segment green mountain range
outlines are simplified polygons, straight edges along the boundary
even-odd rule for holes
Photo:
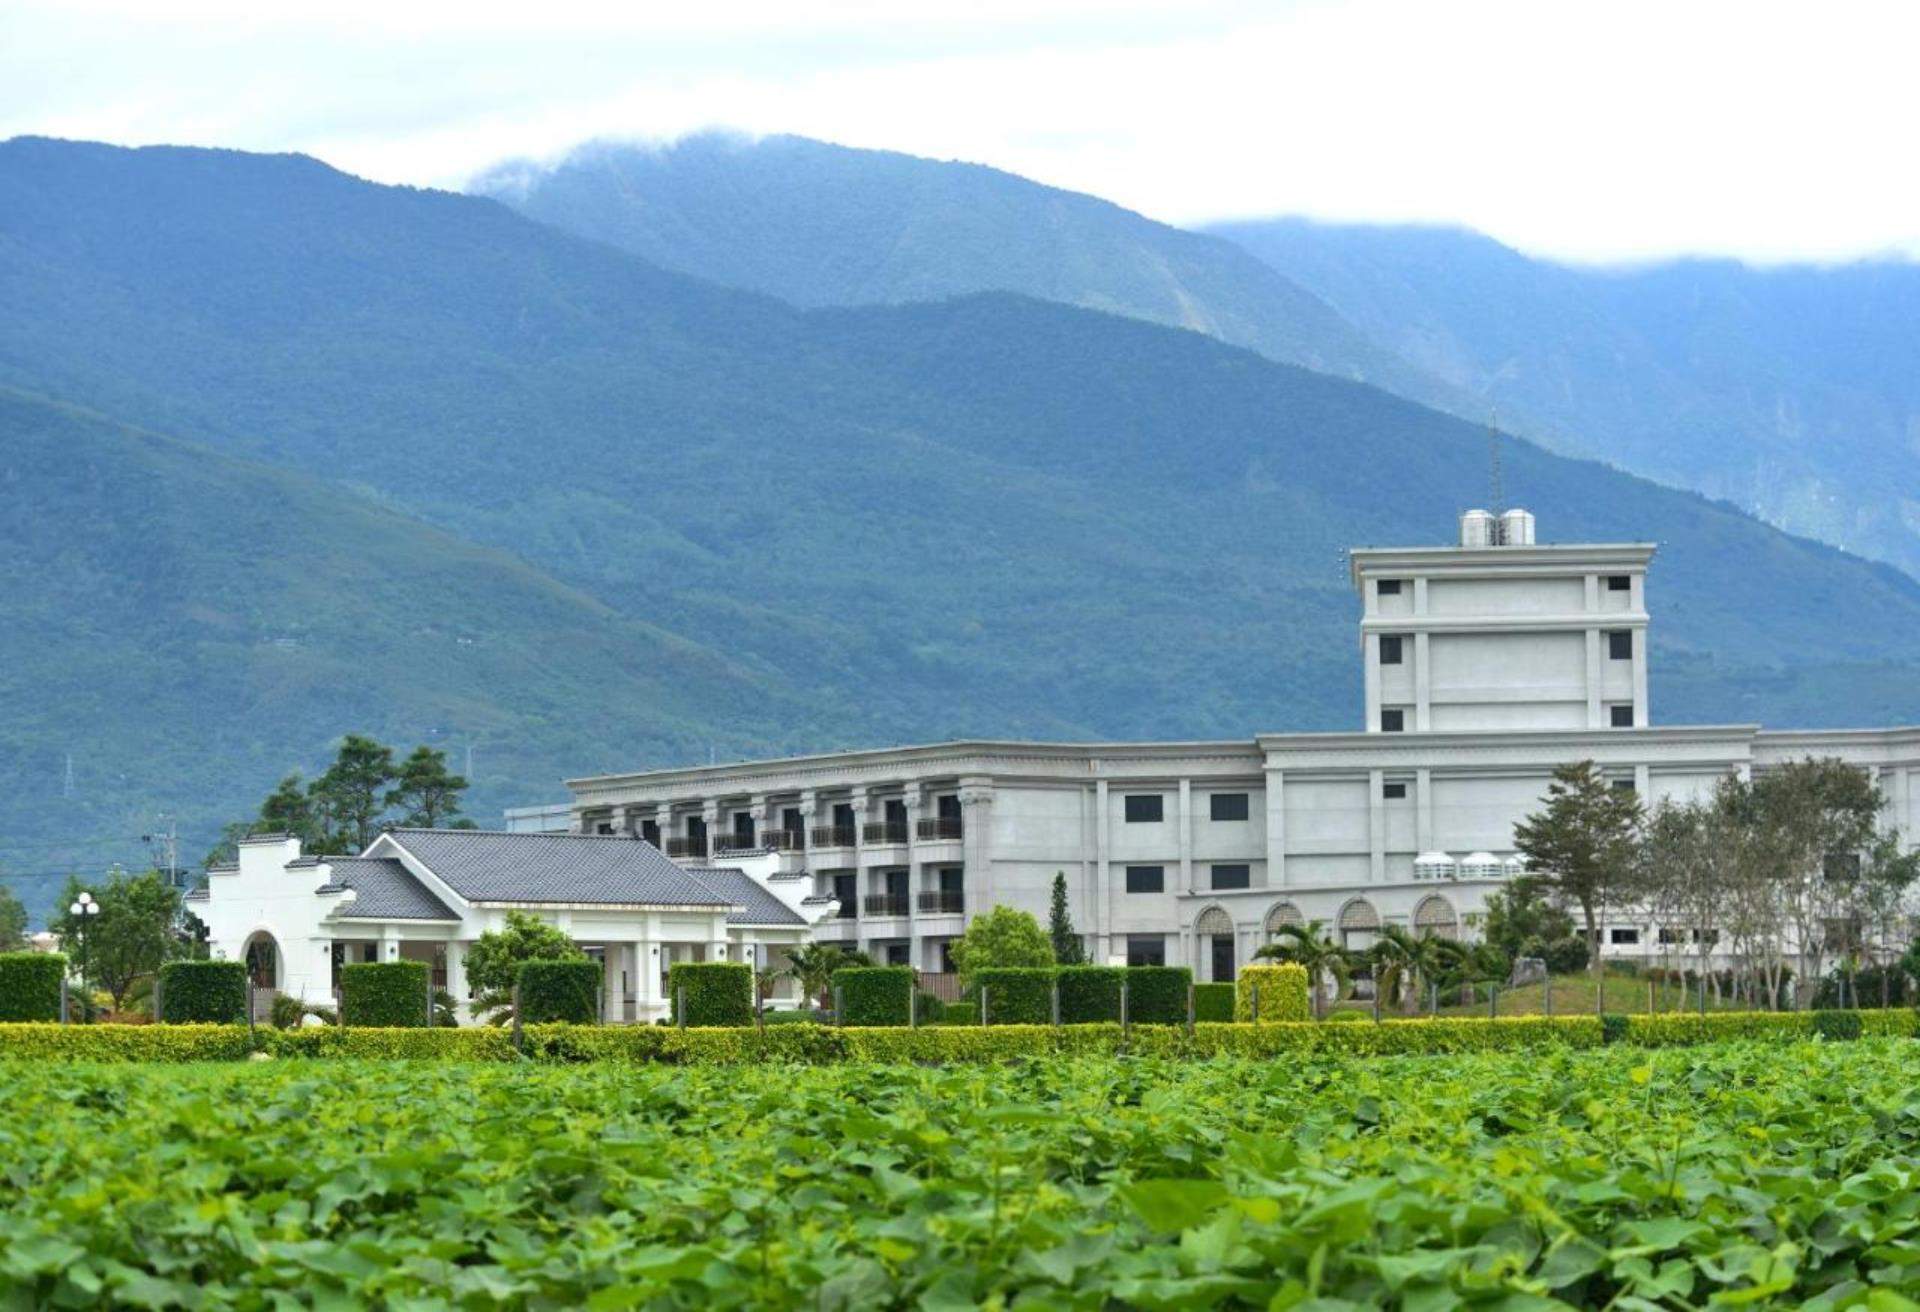
[[[289,768],[317,766],[343,731],[477,750],[474,810],[556,797],[562,774],[962,735],[1189,737],[1356,725],[1361,697],[1343,549],[1353,543],[1439,542],[1485,489],[1486,432],[1369,386],[1273,362],[1193,332],[1003,293],[893,306],[809,309],[671,272],[480,198],[368,184],[301,157],[17,139],[0,145],[0,481],[24,513],[1,526],[0,874],[44,896],[66,867],[119,857],[161,812],[177,816],[195,853]],[[1655,718],[1868,724],[1920,717],[1920,683],[1903,655],[1920,639],[1920,586],[1899,573],[1772,530],[1727,507],[1507,439],[1506,482],[1551,539],[1657,539]]]
[[[1890,258],[1830,266],[1753,267],[1727,260],[1685,260],[1635,268],[1578,268],[1527,257],[1480,235],[1453,229],[1339,226],[1280,220],[1216,226],[1212,230],[1322,297],[1385,348],[1456,389],[1487,398],[1504,422],[1567,452],[1597,456],[1667,482],[1726,498],[1783,527],[1920,571],[1920,264]]]

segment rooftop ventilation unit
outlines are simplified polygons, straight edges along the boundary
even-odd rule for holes
[[[1479,509],[1472,509],[1463,513],[1460,518],[1460,546],[1464,548],[1484,548],[1496,545],[1497,522],[1489,512]]]
[[[1524,509],[1515,508],[1505,511],[1499,518],[1499,540],[1503,546],[1530,546],[1534,544],[1534,516]]]

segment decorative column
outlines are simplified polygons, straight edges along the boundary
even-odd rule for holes
[[[610,941],[603,944],[603,1002],[602,1021],[608,1024],[619,1024],[624,1018],[622,976],[622,953],[619,944]]]
[[[1369,880],[1373,883],[1385,882],[1384,858],[1386,837],[1385,812],[1383,793],[1383,770],[1375,769],[1367,773],[1369,848]]]
[[[969,909],[974,915],[984,912],[994,905],[995,890],[991,838],[993,787],[989,778],[962,779],[959,794],[963,820],[963,865],[966,872],[965,883],[981,889],[981,906]]]
[[[382,928],[380,943],[380,960],[385,961],[396,961],[400,959],[400,945],[397,927],[389,925]]]
[[[1284,887],[1287,883],[1286,846],[1286,821],[1284,787],[1284,772],[1269,765],[1265,771],[1265,795],[1266,885],[1270,887]]]
[[[1192,833],[1193,823],[1192,786],[1190,778],[1181,778],[1178,787],[1178,814],[1176,820],[1176,828],[1179,869],[1178,887],[1187,894],[1196,893],[1195,866],[1192,856]]]
[[[849,801],[853,818],[852,834],[854,859],[854,948],[865,950],[867,930],[864,906],[868,879],[866,864],[865,824],[868,816],[868,790],[864,785],[850,788]]]
[[[703,859],[712,860],[718,833],[718,799],[708,798],[701,803],[700,815],[704,824],[706,836],[706,852]]]
[[[1096,853],[1096,896],[1093,906],[1097,939],[1103,958],[1113,954],[1113,884],[1110,857],[1110,787],[1105,777],[1096,780],[1094,791],[1094,826]],[[1099,964],[1107,964],[1103,959]]]
[[[470,1020],[468,988],[465,963],[467,947],[464,941],[453,940],[445,945],[446,957],[447,991],[453,1003],[456,1020]]]

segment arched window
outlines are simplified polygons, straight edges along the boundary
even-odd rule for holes
[[[1436,937],[1456,940],[1459,936],[1459,921],[1453,905],[1444,897],[1436,894],[1425,898],[1416,907],[1413,920],[1413,926],[1416,936],[1421,938]]]

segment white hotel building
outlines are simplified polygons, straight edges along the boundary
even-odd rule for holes
[[[1281,923],[1322,920],[1355,946],[1389,923],[1445,934],[1470,933],[1487,894],[1521,868],[1512,848],[1514,823],[1538,806],[1554,767],[1587,758],[1647,800],[1699,794],[1719,777],[1809,755],[1843,757],[1874,769],[1891,801],[1889,821],[1910,833],[1920,729],[1768,732],[1754,725],[1656,726],[1647,698],[1647,575],[1653,544],[1539,545],[1530,514],[1464,514],[1457,546],[1353,550],[1366,704],[1359,732],[1272,734],[1211,742],[1067,743],[972,741],[573,779],[571,806],[514,813],[522,825],[645,838],[690,867],[771,849],[784,876],[807,878],[815,904],[839,902],[812,934],[931,972],[950,970],[947,949],[973,914],[1003,903],[1046,917],[1054,875],[1065,874],[1073,920],[1096,959],[1193,965],[1199,979],[1227,979]],[[1609,927],[1608,953],[1653,953],[1652,926],[1622,922]]]

